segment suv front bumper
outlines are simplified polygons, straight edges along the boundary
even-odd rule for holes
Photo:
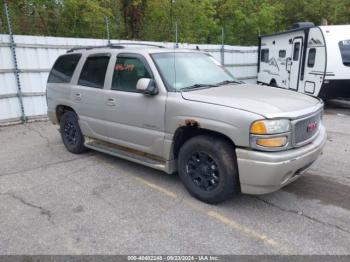
[[[238,148],[236,150],[241,188],[241,193],[252,194],[263,194],[275,191],[292,182],[305,172],[318,157],[322,150],[326,142],[327,137],[325,129],[321,124],[319,134],[314,141],[309,144],[299,148],[278,152],[265,152],[249,150]]]

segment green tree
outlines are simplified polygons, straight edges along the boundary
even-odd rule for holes
[[[110,34],[112,38],[159,41],[175,41],[175,22],[178,26],[179,42],[200,43],[221,43],[221,28],[224,28],[225,38],[225,44],[248,45],[256,45],[258,34],[265,34],[288,29],[293,23],[301,21],[310,21],[320,25],[321,19],[327,19],[329,24],[350,24],[350,0],[208,0],[74,0],[7,0],[12,18],[12,26],[15,34],[43,35],[74,37],[106,38],[106,17],[109,22]],[[0,29],[2,33],[7,33],[7,26],[4,14],[0,12]]]

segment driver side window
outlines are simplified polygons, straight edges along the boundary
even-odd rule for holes
[[[134,57],[126,57],[117,57],[117,59],[113,74],[112,85],[111,89],[116,90],[128,92],[137,92],[136,85],[139,79],[144,78],[152,78],[149,72],[142,61],[138,58]]]

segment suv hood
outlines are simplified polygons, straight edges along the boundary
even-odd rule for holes
[[[189,91],[182,92],[182,97],[186,100],[214,104],[234,108],[251,112],[261,115],[268,118],[281,117],[295,118],[306,115],[319,109],[324,105],[316,98],[293,91],[291,91],[274,87],[246,84],[234,84],[202,89],[196,89]]]

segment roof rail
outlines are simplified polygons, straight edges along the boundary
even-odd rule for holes
[[[130,45],[137,46],[145,46],[161,48],[165,48],[164,46],[152,44],[142,43],[112,43],[107,45],[101,46],[87,46],[75,47],[68,50],[67,53],[69,53],[78,50],[89,50],[97,48],[112,48],[121,49],[126,47],[124,46],[132,46]]]
[[[152,47],[165,48],[164,46],[160,45],[153,44],[141,43],[125,42],[127,43],[111,43],[109,46],[113,48],[113,47],[120,48],[124,48],[123,46],[133,45],[136,46],[147,46]]]

